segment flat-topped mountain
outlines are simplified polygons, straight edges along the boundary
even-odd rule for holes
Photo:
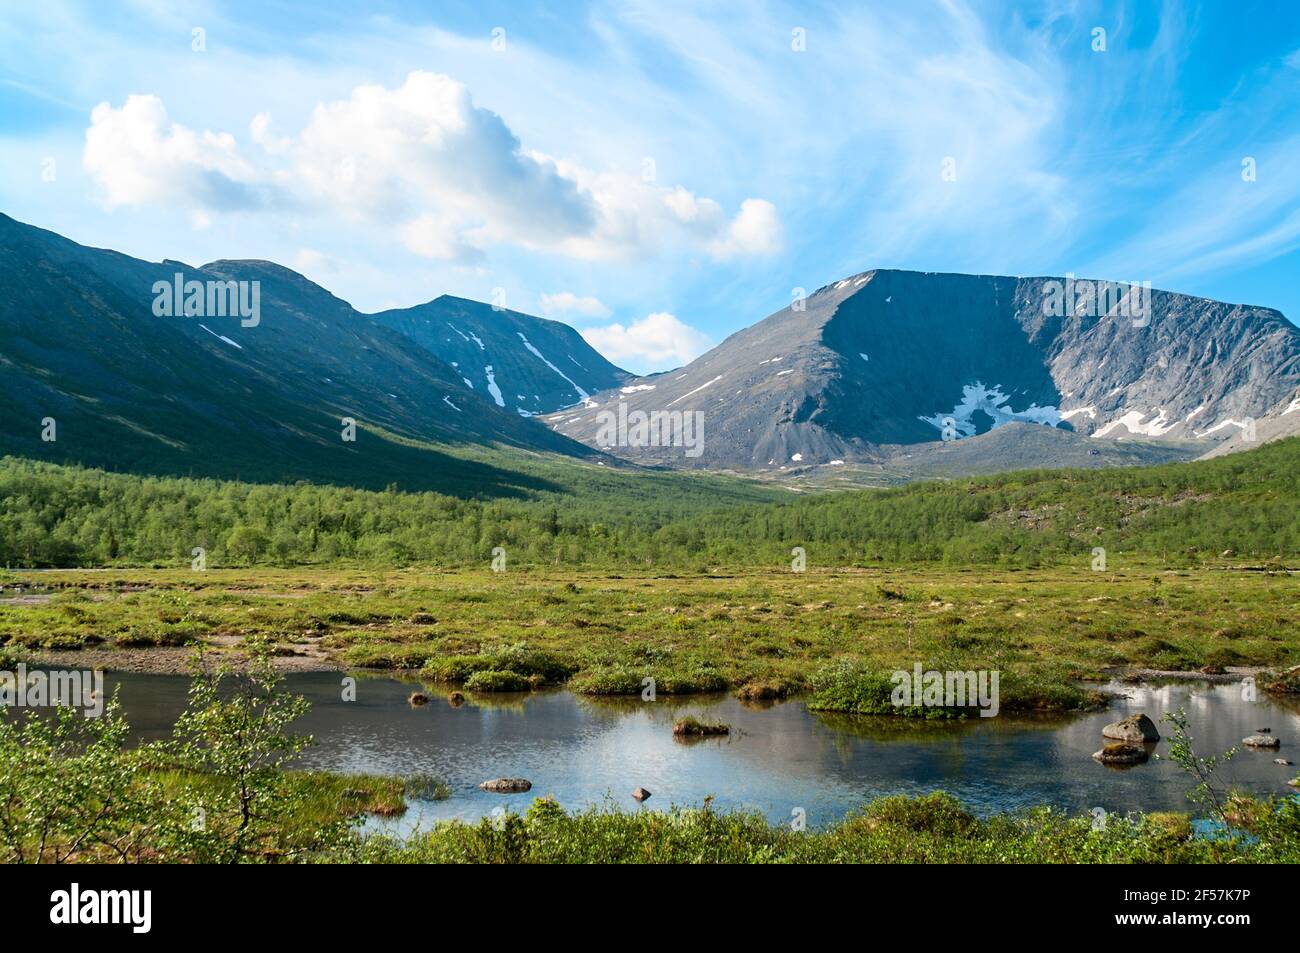
[[[1212,301],[1171,292],[1061,278],[1019,278],[879,270],[839,281],[735,334],[678,371],[632,380],[593,396],[590,406],[547,416],[546,421],[561,433],[631,459],[671,465],[773,470],[845,463],[880,463],[923,443],[961,441],[1017,421],[1092,438],[1099,463],[1111,458],[1114,440],[1153,442],[1150,460],[1202,452],[1264,420],[1281,415],[1300,390],[1300,331],[1274,309]],[[619,407],[626,413],[701,412],[704,435],[702,453],[688,457],[679,446],[623,446],[600,432],[600,411]],[[1031,455],[1030,465],[1055,465],[1050,443]]]

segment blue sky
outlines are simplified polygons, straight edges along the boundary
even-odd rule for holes
[[[881,3],[716,5],[701,3],[550,4],[544,13],[516,4],[371,2],[361,18],[341,4],[177,2],[68,3],[44,0],[0,13],[0,211],[80,241],[150,259],[268,258],[299,270],[365,311],[415,304],[449,292],[569,321],[615,361],[638,372],[671,367],[825,283],[874,267],[1125,280],[1300,314],[1300,16],[1293,3]]]

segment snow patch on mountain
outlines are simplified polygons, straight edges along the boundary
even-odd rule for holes
[[[722,374],[718,376],[668,403],[668,407],[674,404],[703,390],[712,384],[722,379]]]
[[[496,404],[501,407],[505,407],[503,395],[499,387],[496,383],[492,365],[486,365],[484,369],[487,381],[487,387]]]
[[[561,371],[553,364],[532,344],[528,340],[522,332],[516,332],[526,348],[548,367],[571,385],[581,401],[587,401],[590,395],[570,378]]]
[[[1062,420],[1068,420],[1075,416],[1082,414],[1086,414],[1089,419],[1095,420],[1097,415],[1095,406],[1087,406],[1072,409],[1068,411],[1061,411],[1060,416]]]
[[[1146,413],[1139,411],[1129,411],[1119,418],[1111,421],[1094,433],[1092,437],[1103,438],[1121,426],[1131,434],[1145,436],[1162,436],[1178,425],[1178,421],[1169,422],[1164,408],[1157,408],[1151,420],[1146,421]]]
[[[1249,419],[1242,421],[1238,421],[1230,418],[1215,425],[1204,431],[1198,433],[1197,436],[1205,436],[1212,434],[1229,426],[1234,426],[1245,432],[1249,431],[1251,423]]]
[[[210,334],[222,341],[237,348],[243,350],[242,345],[225,336],[213,331],[202,324],[198,325]]]
[[[976,435],[977,427],[972,417],[976,411],[982,411],[992,419],[992,429],[1014,421],[1042,424],[1055,427],[1063,420],[1055,406],[1040,407],[1034,403],[1022,411],[1016,411],[1006,406],[1011,397],[1003,393],[999,384],[987,388],[981,381],[963,386],[963,398],[948,412],[940,412],[932,416],[920,415],[919,419],[932,425],[942,433],[948,425],[945,421],[952,420],[951,425],[961,437]]]

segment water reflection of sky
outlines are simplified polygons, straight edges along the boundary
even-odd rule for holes
[[[455,709],[437,694],[427,706],[412,708],[405,699],[417,684],[362,677],[355,702],[342,702],[338,673],[290,675],[289,687],[310,697],[314,708],[300,725],[319,742],[302,759],[307,766],[359,773],[436,774],[450,782],[453,797],[443,802],[417,802],[399,823],[404,828],[442,818],[478,818],[505,804],[520,812],[538,795],[552,794],[568,809],[607,802],[636,810],[630,791],[641,785],[653,793],[646,806],[697,805],[712,794],[718,807],[759,809],[774,821],[786,821],[801,807],[812,827],[830,823],[878,795],[947,790],[981,813],[1049,804],[1071,811],[1189,810],[1187,779],[1173,763],[1157,760],[1124,771],[1103,767],[1090,757],[1102,744],[1101,727],[1140,710],[1158,722],[1166,711],[1186,708],[1199,754],[1221,753],[1260,728],[1269,728],[1283,741],[1281,752],[1243,749],[1220,770],[1222,781],[1254,793],[1285,793],[1297,770],[1272,763],[1279,755],[1293,760],[1300,737],[1300,710],[1261,693],[1254,702],[1243,699],[1241,685],[1108,686],[1125,694],[1105,712],[1063,717],[1004,715],[952,724],[812,714],[799,701],[753,709],[730,697],[687,700],[590,700],[557,691],[474,699]],[[157,737],[168,729],[186,699],[184,678],[152,675],[116,675],[130,722],[142,736]],[[687,712],[732,725],[732,736],[682,745],[671,737],[671,722]],[[532,792],[506,796],[479,791],[479,782],[504,775],[531,779]]]

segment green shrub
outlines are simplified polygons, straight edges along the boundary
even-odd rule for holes
[[[523,642],[514,645],[489,649],[475,655],[460,655],[438,656],[429,659],[421,670],[421,677],[432,682],[467,682],[474,674],[486,671],[509,672],[526,679],[534,677],[548,683],[564,682],[576,671],[576,666],[551,653],[531,648]]]
[[[529,679],[514,672],[494,669],[487,669],[474,672],[464,683],[465,690],[480,692],[508,692],[525,691],[530,688]]]

